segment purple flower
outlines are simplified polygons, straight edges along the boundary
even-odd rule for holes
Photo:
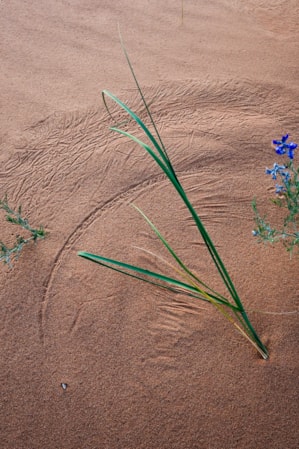
[[[288,182],[291,178],[291,174],[287,171],[281,171],[280,173],[283,179],[284,184],[287,184]]]
[[[286,168],[284,165],[279,165],[276,163],[275,162],[272,169],[266,168],[266,169],[265,173],[268,174],[272,175],[272,179],[276,180],[277,178],[277,174],[287,173],[282,171]]]
[[[294,150],[295,150],[297,146],[298,145],[293,143],[291,144],[296,146],[295,147],[289,148],[288,151],[288,157],[291,159],[295,158],[294,157]]]
[[[286,153],[287,152],[288,157],[291,159],[295,158],[294,157],[294,151],[297,147],[297,144],[293,142],[287,143],[289,136],[287,133],[286,135],[282,136],[281,140],[273,140],[273,144],[276,145],[275,150],[277,154],[282,155]]]
[[[284,186],[276,184],[276,189],[275,193],[278,194],[286,192],[286,190]]]

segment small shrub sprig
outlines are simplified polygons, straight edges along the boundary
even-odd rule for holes
[[[271,226],[267,219],[266,215],[261,216],[257,208],[256,200],[253,200],[252,205],[255,216],[254,216],[256,227],[253,231],[253,235],[258,238],[258,242],[273,243],[282,241],[287,250],[292,253],[294,249],[299,243],[299,229],[298,225],[299,213],[299,166],[297,169],[294,164],[294,152],[298,145],[293,142],[287,143],[289,136],[287,133],[279,140],[272,140],[277,155],[287,157],[286,162],[279,164],[275,162],[272,168],[266,168],[265,175],[271,175],[272,179],[276,181],[275,188],[276,198],[271,199],[271,202],[279,207],[287,210],[287,214],[284,219],[282,229],[277,229]]]
[[[36,243],[38,239],[44,239],[47,234],[42,226],[37,229],[32,228],[29,223],[27,219],[21,216],[22,210],[20,205],[17,211],[15,211],[10,207],[8,203],[7,196],[2,200],[0,200],[0,209],[3,209],[7,214],[5,218],[9,222],[13,224],[21,226],[25,230],[29,232],[30,236],[27,238],[17,234],[16,237],[16,241],[13,247],[10,248],[0,240],[0,261],[4,261],[4,264],[8,264],[11,269],[14,263],[19,257],[24,245],[32,241]]]

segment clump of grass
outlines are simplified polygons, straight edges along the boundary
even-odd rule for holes
[[[291,256],[295,248],[299,246],[299,166],[297,169],[294,164],[294,152],[298,145],[293,142],[288,143],[289,134],[285,134],[281,140],[273,140],[273,144],[277,155],[285,158],[282,164],[274,163],[272,169],[266,168],[265,175],[271,175],[272,179],[279,182],[275,182],[275,188],[276,198],[271,199],[271,203],[287,211],[280,230],[274,227],[268,222],[266,215],[261,216],[258,210],[255,198],[252,203],[256,227],[253,231],[253,235],[257,238],[259,242],[270,243],[274,244],[280,241],[282,242]]]
[[[22,209],[20,205],[17,211],[15,211],[10,207],[8,203],[7,196],[5,196],[3,200],[0,200],[0,208],[6,212],[6,220],[11,223],[19,226],[29,233],[29,237],[26,238],[18,234],[16,235],[16,239],[14,244],[12,247],[8,247],[4,242],[0,241],[0,261],[2,261],[6,264],[12,269],[13,264],[19,257],[24,246],[25,245],[31,242],[37,242],[37,240],[45,238],[47,234],[42,226],[37,229],[31,227],[27,219],[22,217]]]
[[[80,251],[78,255],[100,265],[134,278],[174,292],[184,294],[208,303],[217,309],[234,327],[237,331],[251,343],[265,360],[269,357],[267,349],[260,339],[249,319],[244,307],[226,268],[200,218],[189,200],[185,191],[177,175],[164,145],[138,82],[124,46],[123,47],[124,53],[153,128],[152,133],[141,119],[125,104],[118,98],[107,90],[102,91],[103,100],[110,115],[111,115],[105,98],[109,98],[128,114],[130,118],[137,123],[149,140],[149,145],[123,129],[112,126],[111,130],[129,138],[140,146],[158,165],[167,177],[189,212],[200,234],[224,284],[228,293],[226,297],[209,286],[194,272],[190,270],[152,222],[138,207],[134,206],[144,219],[173,258],[174,264],[169,264],[180,277],[171,277],[120,261],[91,253]]]

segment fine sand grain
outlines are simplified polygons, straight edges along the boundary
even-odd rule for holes
[[[218,0],[190,0],[182,1],[35,0],[0,2],[1,63],[0,80],[0,197],[7,193],[12,206],[21,204],[32,225],[44,224],[50,236],[38,245],[26,248],[12,270],[1,266],[1,416],[0,447],[6,449],[294,449],[298,447],[298,313],[277,313],[298,311],[298,258],[291,259],[282,248],[259,245],[252,237],[253,219],[251,200],[256,195],[260,208],[279,224],[282,217],[268,202],[274,191],[272,181],[264,175],[264,169],[276,160],[270,141],[288,131],[295,141],[299,142],[298,31],[299,4],[297,0]],[[165,256],[164,250],[130,203],[140,206],[189,265],[217,288],[223,288],[186,209],[156,165],[140,148],[108,130],[111,123],[99,95],[104,88],[112,91],[138,113],[145,115],[119,43],[118,24],[154,117],[182,183],[211,236],[234,281],[254,326],[270,350],[270,360],[264,362],[254,350],[213,308],[189,298],[167,293],[107,270],[76,256],[81,249],[160,271],[161,263],[140,248]],[[1,212],[1,239],[10,238],[15,229],[4,222]],[[117,121],[126,118],[120,112]]]

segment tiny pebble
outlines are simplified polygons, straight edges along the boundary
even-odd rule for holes
[[[68,385],[65,383],[61,383],[61,387],[64,389],[62,390],[66,390]]]

